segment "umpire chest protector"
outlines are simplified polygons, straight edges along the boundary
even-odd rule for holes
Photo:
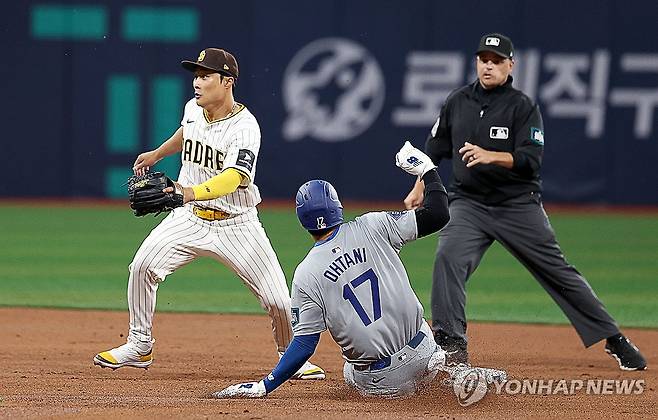
[[[442,158],[453,158],[453,183],[450,189],[452,193],[467,196],[488,204],[494,204],[527,192],[540,192],[539,168],[543,151],[543,124],[537,105],[522,92],[512,87],[512,76],[505,84],[489,90],[484,90],[478,81],[454,91],[448,98],[428,141],[426,150],[436,165]],[[459,150],[466,142],[477,145],[488,151],[511,153],[514,159],[514,167],[510,170],[494,164],[480,164],[467,168],[460,155]]]

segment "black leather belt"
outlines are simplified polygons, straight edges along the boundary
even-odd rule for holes
[[[382,358],[367,365],[354,365],[354,369],[360,371],[370,370],[371,371],[380,370],[390,366],[391,364],[391,356],[387,356]],[[410,341],[407,345],[412,348],[416,349],[426,336],[422,331],[419,331]]]

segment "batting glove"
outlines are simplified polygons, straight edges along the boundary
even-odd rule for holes
[[[423,152],[411,145],[409,141],[406,141],[400,150],[396,155],[396,165],[411,175],[415,175],[421,177],[430,170],[436,168],[431,159]]]
[[[266,396],[266,389],[263,381],[262,380],[258,382],[251,382],[235,384],[215,393],[211,394],[212,398],[222,399],[229,398],[260,398]]]

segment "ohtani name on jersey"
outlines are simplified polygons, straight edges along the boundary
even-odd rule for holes
[[[223,168],[223,163],[225,154],[207,145],[205,145],[198,141],[194,141],[190,139],[186,139],[183,145],[182,160],[198,164],[209,169],[220,170]]]
[[[344,273],[346,269],[357,264],[366,262],[366,248],[357,248],[345,253],[333,260],[333,261],[327,268],[323,274],[325,278],[326,278],[333,282],[337,281],[340,275]]]

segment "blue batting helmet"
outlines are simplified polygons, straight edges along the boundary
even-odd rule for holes
[[[343,208],[335,189],[329,182],[322,180],[311,180],[302,185],[299,189],[296,196],[296,212],[301,224],[306,230],[313,231],[330,228],[338,225],[343,222]]]

